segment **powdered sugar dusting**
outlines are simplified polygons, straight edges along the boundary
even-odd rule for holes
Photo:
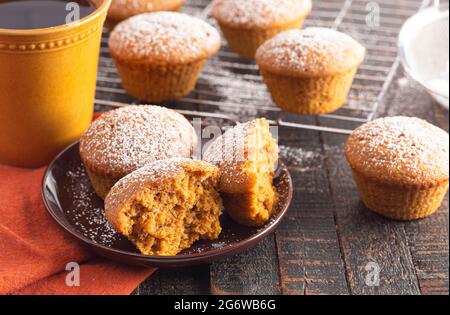
[[[301,171],[305,172],[311,170],[311,168],[321,167],[323,164],[324,156],[319,148],[313,151],[306,150],[302,148],[293,147],[281,145],[280,144],[279,149],[280,159],[281,157],[286,164],[302,168],[297,171]]]
[[[278,158],[278,148],[274,139],[271,146],[273,152],[267,153],[267,141],[266,134],[270,134],[269,125],[265,119],[258,119],[243,124],[239,124],[233,128],[228,130],[208,147],[204,154],[204,160],[220,167],[221,175],[221,181],[222,189],[226,190],[225,186],[236,186],[242,185],[247,178],[246,172],[249,171],[246,167],[247,162],[255,162],[259,160],[266,160],[266,164],[260,166],[259,172],[274,172]]]
[[[365,173],[375,172],[384,179],[395,179],[399,178],[413,183],[417,181],[425,183],[449,179],[449,135],[443,130],[417,118],[403,117],[389,117],[376,120],[360,127],[350,137],[346,146],[346,154],[350,164],[354,168]]]
[[[311,0],[222,0],[215,0],[213,4],[213,16],[221,22],[237,26],[260,27],[265,27],[275,23],[288,22],[306,16],[311,10]]]
[[[66,208],[74,222],[74,226],[79,230],[82,235],[94,241],[104,245],[112,245],[121,237],[113,228],[106,219],[104,209],[101,207],[94,207],[91,200],[98,198],[92,188],[89,181],[85,169],[81,164],[76,167],[72,168],[67,172],[68,184],[66,187],[67,192],[69,193],[76,191],[77,193],[72,195],[73,197],[72,206]]]
[[[191,163],[201,163],[200,161],[196,161],[186,158],[182,158],[180,157],[157,161],[151,164],[145,166],[128,175],[118,182],[115,190],[121,190],[125,189],[130,183],[139,182],[143,183],[149,181],[153,182],[160,181],[165,179],[174,177],[182,170],[184,165]]]
[[[154,0],[113,0],[111,4],[110,10],[110,14],[116,15],[122,13],[122,15],[130,15],[128,16],[134,15],[145,12],[152,12],[155,8]],[[93,3],[98,6],[102,4],[103,0],[93,0]]]
[[[194,167],[198,169],[207,169],[213,172],[218,170],[210,164],[202,161],[178,157],[154,162],[141,168],[126,176],[116,183],[109,193],[105,201],[105,208],[109,211],[114,211],[114,209],[120,209],[123,205],[127,201],[140,191],[146,188],[150,185],[161,183],[168,179],[175,178],[183,171],[185,167]]]
[[[256,56],[257,61],[260,67],[272,69],[276,71],[283,71],[286,73],[298,73],[337,72],[343,71],[359,65],[363,60],[365,53],[365,48],[349,36],[340,32],[326,28],[313,27],[303,30],[292,30],[281,33],[261,46],[258,50]]]
[[[187,119],[175,111],[160,106],[128,106],[106,113],[93,123],[89,129],[81,139],[80,148],[81,155],[84,161],[91,166],[107,170],[111,172],[125,175],[143,166],[159,160],[175,157],[190,157],[198,140],[194,129]]]
[[[116,57],[124,56],[129,56],[134,59],[151,61],[156,62],[187,62],[209,57],[217,52],[220,47],[220,36],[217,30],[202,20],[184,14],[172,12],[157,12],[155,13],[148,13],[135,16],[121,23],[115,28],[110,37],[109,43],[111,54]]]
[[[142,0],[113,0],[111,6],[113,7],[110,9],[115,10],[130,11],[131,14],[135,14],[144,12],[148,12],[153,11],[153,10],[155,6],[153,2],[154,1]]]
[[[185,0],[120,0],[113,0],[110,8],[108,12],[108,18],[119,21],[140,14],[149,12],[162,11],[171,11],[176,10],[183,5]],[[98,7],[105,1],[103,0],[92,0],[93,3]]]

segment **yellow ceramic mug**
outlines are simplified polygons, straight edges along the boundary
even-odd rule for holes
[[[0,29],[0,164],[30,167],[38,167],[46,164],[62,149],[79,138],[89,125],[92,118],[102,29],[111,0],[103,0],[92,14],[76,22],[47,29],[21,30]]]

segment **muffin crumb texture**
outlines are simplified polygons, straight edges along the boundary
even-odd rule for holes
[[[205,160],[218,166],[220,171],[220,188],[224,201],[225,209],[233,219],[241,224],[249,226],[260,226],[267,222],[275,213],[279,194],[273,184],[273,180],[276,164],[278,160],[278,147],[270,132],[269,125],[265,119],[261,119],[239,125],[229,130],[221,137],[216,140],[207,150],[204,156]]]
[[[105,207],[108,220],[118,231],[130,239],[142,253],[147,255],[172,256],[188,248],[196,241],[203,239],[217,239],[221,231],[219,219],[222,208],[221,198],[217,190],[218,178],[218,169],[205,162],[186,159],[169,159],[171,160],[160,161],[134,172],[117,183],[106,198]]]

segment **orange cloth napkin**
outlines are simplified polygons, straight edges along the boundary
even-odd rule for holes
[[[129,294],[143,281],[156,270],[125,266],[96,257],[57,225],[46,211],[42,201],[40,192],[44,169],[33,170],[0,166],[0,294]],[[66,278],[70,271],[66,271],[66,265],[71,262],[77,262],[80,266],[80,286],[66,286]]]

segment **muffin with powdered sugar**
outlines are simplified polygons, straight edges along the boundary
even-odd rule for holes
[[[371,210],[389,218],[401,220],[412,220],[422,218],[433,214],[440,206],[449,186],[449,136],[447,132],[420,119],[408,117],[389,117],[379,119],[368,123],[355,130],[346,143],[345,154],[351,168],[363,202]]]
[[[100,197],[104,198],[112,186],[123,177],[136,170],[155,161],[178,157],[191,157],[198,140],[194,129],[188,120],[180,114],[172,110],[157,106],[143,105],[141,106],[129,106],[105,113],[93,123],[80,140],[80,154],[94,189]]]
[[[265,43],[257,50],[256,59],[261,73],[275,103],[285,111],[306,115],[330,113],[343,106],[359,65],[363,62],[365,55],[365,48],[355,40],[346,34],[330,29],[313,27],[302,30],[293,30],[281,33]]]
[[[159,102],[178,99],[190,93],[194,88],[204,65],[210,57],[217,53],[220,47],[220,36],[217,30],[202,20],[181,13],[169,12],[159,12],[139,15],[131,18],[120,23],[111,34],[109,41],[109,49],[125,89],[132,97],[151,102]]]
[[[248,58],[254,58],[257,48],[266,41],[281,32],[291,29],[300,29],[306,17],[311,11],[312,5],[311,0],[214,0],[212,8],[212,15],[217,21],[221,28],[223,33],[226,38],[231,49],[238,53],[242,56]]]
[[[145,13],[153,12],[166,11],[179,11],[184,4],[185,0],[112,0],[111,6],[109,10],[107,19],[106,24],[111,30],[120,22],[124,20],[133,16]],[[100,5],[104,0],[91,0],[96,5]]]

